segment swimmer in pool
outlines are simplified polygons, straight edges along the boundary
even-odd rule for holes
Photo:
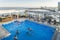
[[[31,36],[31,33],[28,31],[25,33],[29,36]]]
[[[14,40],[18,40],[17,36],[15,34],[14,39]]]
[[[19,31],[17,29],[16,34],[19,34]]]
[[[29,29],[27,30],[31,32],[33,30],[31,28],[27,28]]]
[[[29,30],[25,33],[27,33],[27,35],[31,36],[31,33],[32,29],[30,27],[26,29]]]

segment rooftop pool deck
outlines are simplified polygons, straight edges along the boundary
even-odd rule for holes
[[[52,38],[56,30],[57,29],[46,25],[37,23],[29,20],[26,20],[22,22],[15,21],[8,24],[4,24],[2,25],[11,35],[7,37],[2,39],[3,40],[14,40],[14,36],[17,36],[17,39],[20,40],[52,40]],[[17,29],[19,32],[19,34],[16,34]],[[28,28],[31,28],[32,31],[29,31]]]

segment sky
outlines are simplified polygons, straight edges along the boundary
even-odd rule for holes
[[[58,5],[58,1],[60,1],[60,0],[0,0],[0,7],[39,7],[43,6],[52,7],[57,7]]]

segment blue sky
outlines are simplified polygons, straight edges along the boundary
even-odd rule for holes
[[[37,7],[44,6],[53,7],[57,7],[58,3],[59,0],[0,0],[0,7]]]

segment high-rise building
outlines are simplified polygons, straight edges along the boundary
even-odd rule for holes
[[[58,2],[58,11],[60,11],[60,2]]]

